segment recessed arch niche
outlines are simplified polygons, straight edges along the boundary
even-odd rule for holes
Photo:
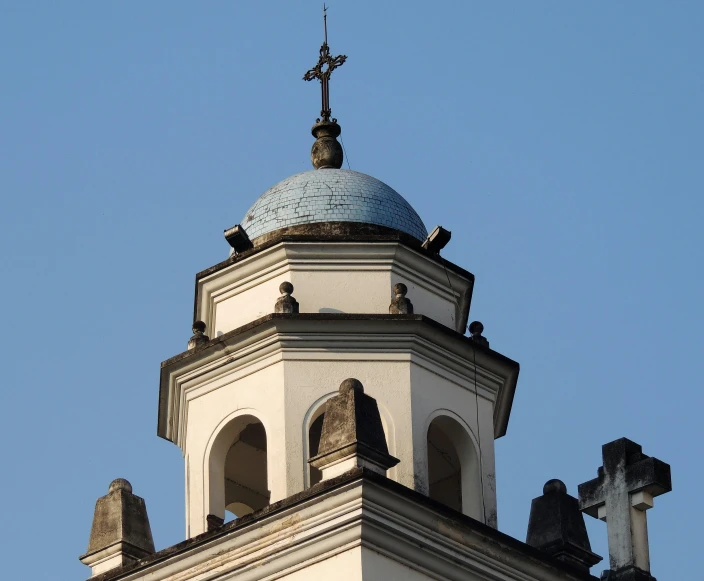
[[[245,414],[236,417],[230,421],[219,432],[212,447],[209,460],[210,492],[210,513],[225,519],[227,511],[237,518],[266,506],[270,503],[270,493],[268,485],[267,452],[267,434],[263,423],[254,415]]]
[[[427,439],[428,494],[431,499],[438,501],[453,509],[484,522],[480,469],[476,447],[467,429],[456,419],[447,415],[437,415],[428,426]]]

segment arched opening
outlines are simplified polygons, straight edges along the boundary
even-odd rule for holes
[[[267,441],[265,428],[261,422],[256,421],[248,424],[237,436],[228,451],[225,462],[225,509],[237,517],[267,506],[270,500],[267,477]]]
[[[226,520],[231,520],[267,506],[270,502],[270,492],[268,486],[267,459],[267,435],[263,424],[255,416],[243,415],[234,419],[221,430],[217,437],[210,456],[210,512]]]
[[[316,412],[317,417],[311,422],[308,433],[308,458],[311,458],[318,454],[319,447],[322,431],[322,427],[324,419],[326,406],[324,405]],[[320,482],[322,478],[322,473],[320,470],[309,465],[309,486],[312,486]]]
[[[453,418],[446,416],[438,416],[429,425],[427,436],[428,470],[428,493],[431,498],[453,509],[483,521],[482,496],[480,482],[479,465],[474,445],[469,435],[463,426]]]

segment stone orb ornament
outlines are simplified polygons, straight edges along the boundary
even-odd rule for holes
[[[127,480],[122,478],[117,478],[110,483],[109,489],[109,493],[114,492],[120,490],[124,491],[128,493],[132,493],[132,487],[131,483]]]
[[[330,121],[320,121],[315,124],[311,131],[316,140],[312,146],[311,155],[311,159],[313,166],[317,169],[325,169],[327,168],[340,169],[343,163],[343,150],[341,144],[337,141],[337,137],[341,134],[341,126],[334,120]]]

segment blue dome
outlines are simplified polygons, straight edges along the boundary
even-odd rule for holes
[[[427,237],[427,231],[419,216],[403,197],[387,185],[371,176],[350,170],[326,168],[299,173],[284,180],[266,191],[247,212],[241,223],[251,239],[282,228],[303,224],[327,222],[355,222],[385,226],[404,232],[421,241]]]

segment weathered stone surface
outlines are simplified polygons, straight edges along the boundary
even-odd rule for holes
[[[563,482],[555,479],[547,482],[543,489],[543,495],[532,500],[526,543],[582,570],[587,571],[603,558],[592,552],[583,516],[576,498],[569,495]]]
[[[212,514],[207,514],[207,531],[211,531],[216,530],[220,528],[224,525],[224,519]]]
[[[164,549],[139,561],[102,574],[94,581],[116,581],[120,579],[149,579],[154,581],[208,579],[241,576],[243,556],[251,570],[274,577],[293,562],[305,566],[311,562],[310,551],[318,549],[324,558],[336,553],[343,544],[349,542],[348,532],[353,531],[359,541],[386,550],[402,544],[403,551],[397,553],[399,560],[427,567],[431,564],[433,579],[485,579],[488,573],[492,579],[540,579],[544,581],[599,581],[595,577],[571,567],[508,535],[432,500],[426,496],[369,470],[357,468],[349,471],[254,512],[233,520],[217,528]],[[263,543],[264,551],[242,552],[242,537],[261,531],[261,536],[270,535],[272,529],[280,532],[280,543]],[[487,561],[495,562],[498,551],[501,555],[500,566],[495,570],[487,571]],[[345,515],[344,526],[340,526],[341,513]],[[417,537],[408,535],[409,530],[419,533]],[[389,581],[405,577],[386,577]],[[294,509],[298,519],[291,519]],[[346,573],[329,578],[343,578]]]
[[[422,247],[421,242],[413,236],[397,228],[375,224],[359,222],[348,222],[336,220],[321,222],[300,223],[282,227],[264,233],[253,239],[254,247],[240,254],[232,254],[226,259],[196,274],[196,281],[213,274],[233,264],[247,259],[282,242],[378,242],[382,243],[397,242],[427,257],[453,272],[474,282],[475,278],[473,274],[461,267]]]
[[[640,445],[624,437],[602,446],[603,465],[598,469],[598,477],[578,486],[580,509],[589,515],[607,521],[611,574],[616,576],[608,579],[640,579],[632,575],[649,574],[650,566],[646,515],[645,511],[653,506],[653,498],[672,490],[670,465],[645,455]]]
[[[190,350],[196,349],[205,345],[209,342],[209,337],[204,334],[206,327],[205,323],[202,321],[195,321],[192,326],[193,336],[189,339],[187,347],[189,351]]]
[[[343,150],[337,138],[341,133],[341,128],[339,124],[334,121],[319,121],[313,127],[311,131],[316,140],[312,146],[311,155],[311,159],[313,166],[317,169],[325,169],[329,168],[338,169],[342,167],[343,161]]]
[[[275,313],[299,314],[299,305],[295,298],[291,294],[294,289],[293,285],[289,282],[284,282],[279,286],[279,290],[282,296],[277,299],[275,306]]]
[[[363,385],[357,379],[349,378],[340,384],[339,394],[328,401],[322,428],[322,433],[317,455],[309,460],[310,464],[316,468],[323,470],[323,479],[326,479],[325,468],[338,462],[349,458],[358,460],[356,466],[365,466],[383,473],[389,468],[397,464],[400,461],[389,454],[381,418],[376,400],[364,393]]]
[[[627,567],[617,571],[605,570],[601,576],[601,581],[657,581],[651,574],[636,567]]]
[[[108,494],[97,500],[87,553],[79,558],[82,562],[92,567],[94,575],[113,568],[129,564],[154,552],[154,546],[145,503],[143,499],[133,494],[131,485],[126,479],[116,479],[110,485]]]
[[[394,296],[389,307],[389,314],[413,314],[413,306],[411,301],[406,296],[408,290],[406,285],[402,283],[397,283],[393,288]]]

